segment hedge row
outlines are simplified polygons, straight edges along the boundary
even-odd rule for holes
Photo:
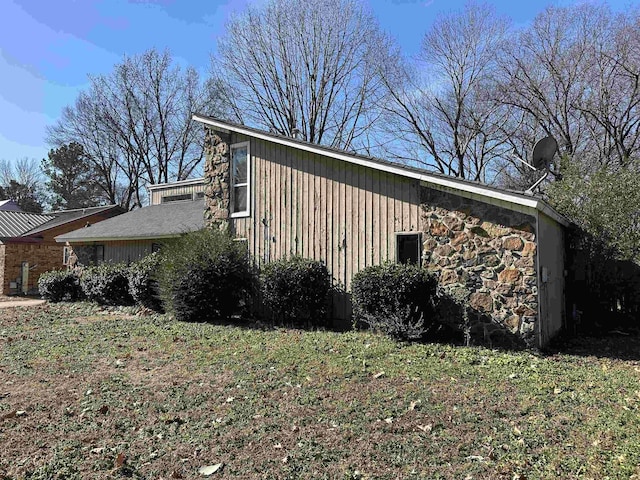
[[[245,245],[214,229],[207,229],[185,235],[167,243],[159,254],[153,254],[129,266],[108,264],[85,268],[79,275],[72,272],[48,272],[39,278],[40,295],[51,301],[73,301],[83,297],[104,305],[140,305],[158,311],[166,310],[182,321],[200,321],[258,312],[270,316],[273,321],[322,327],[326,322],[331,286],[330,276],[324,263],[298,257],[276,261],[265,266],[260,274],[252,266]],[[416,266],[387,263],[366,268],[355,275],[352,282],[352,296],[355,322],[383,332],[394,338],[406,340],[422,339],[436,324],[434,309],[437,283],[434,277],[425,270]]]
[[[151,278],[152,271],[159,265],[159,259],[155,253],[139,261],[128,266],[124,264],[105,264],[98,266],[87,267],[81,270],[65,271],[52,271],[43,273],[38,279],[38,287],[41,296],[51,302],[74,301],[86,299],[104,305],[130,305],[137,304],[161,312],[161,304],[158,297],[157,282]]]

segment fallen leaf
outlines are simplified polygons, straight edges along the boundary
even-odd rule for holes
[[[5,414],[1,417],[3,420],[6,419],[15,418],[16,416],[16,411],[13,411],[6,414]]]
[[[467,460],[482,461],[484,461],[484,457],[476,455],[471,455],[466,457]]]
[[[222,463],[218,463],[218,464],[206,466],[201,467],[198,471],[201,475],[208,476],[219,471],[223,468],[224,464]]]
[[[121,468],[124,464],[126,459],[124,454],[121,451],[116,457],[115,464],[115,468]]]

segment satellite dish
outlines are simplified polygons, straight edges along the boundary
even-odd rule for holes
[[[538,141],[534,147],[532,159],[532,166],[537,170],[547,170],[555,154],[558,150],[558,145],[556,140],[553,137],[549,136]]]

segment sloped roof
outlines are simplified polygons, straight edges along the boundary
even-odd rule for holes
[[[0,201],[0,210],[5,211],[22,211],[22,210],[15,200],[7,199],[9,200],[4,200]]]
[[[559,213],[543,200],[534,196],[485,184],[480,182],[459,178],[415,167],[373,157],[312,143],[302,140],[269,132],[228,121],[194,113],[193,119],[220,131],[231,131],[294,148],[326,156],[350,163],[367,167],[418,180],[425,183],[476,194],[489,199],[497,199],[513,204],[533,208],[544,213],[562,225],[568,226],[571,222]]]
[[[47,222],[23,234],[31,236],[55,227],[60,226],[73,221],[99,213],[103,213],[112,210],[119,213],[124,212],[123,208],[117,205],[109,205],[105,206],[93,207],[86,208],[56,211],[47,214],[54,217]]]
[[[174,237],[187,232],[194,231],[204,228],[204,203],[203,199],[172,202],[150,206],[134,210],[100,222],[56,237],[57,242],[73,242],[122,240],[150,239]]]
[[[55,219],[55,216],[48,214],[38,214],[7,210],[0,210],[0,238],[6,238],[19,237],[27,232]]]

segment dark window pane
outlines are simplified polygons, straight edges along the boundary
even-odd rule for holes
[[[234,187],[233,194],[233,213],[239,212],[243,212],[247,210],[247,186],[242,186],[240,187]]]
[[[398,235],[397,237],[398,261],[403,264],[408,263],[419,264],[419,234],[414,235]]]
[[[167,203],[175,201],[190,200],[192,199],[192,194],[181,194],[177,195],[163,196],[161,200],[161,203]]]
[[[96,248],[96,259],[97,263],[105,262],[104,261],[104,245],[97,245]]]
[[[233,184],[247,183],[247,149],[245,146],[240,148],[236,148],[232,150],[233,180]]]

